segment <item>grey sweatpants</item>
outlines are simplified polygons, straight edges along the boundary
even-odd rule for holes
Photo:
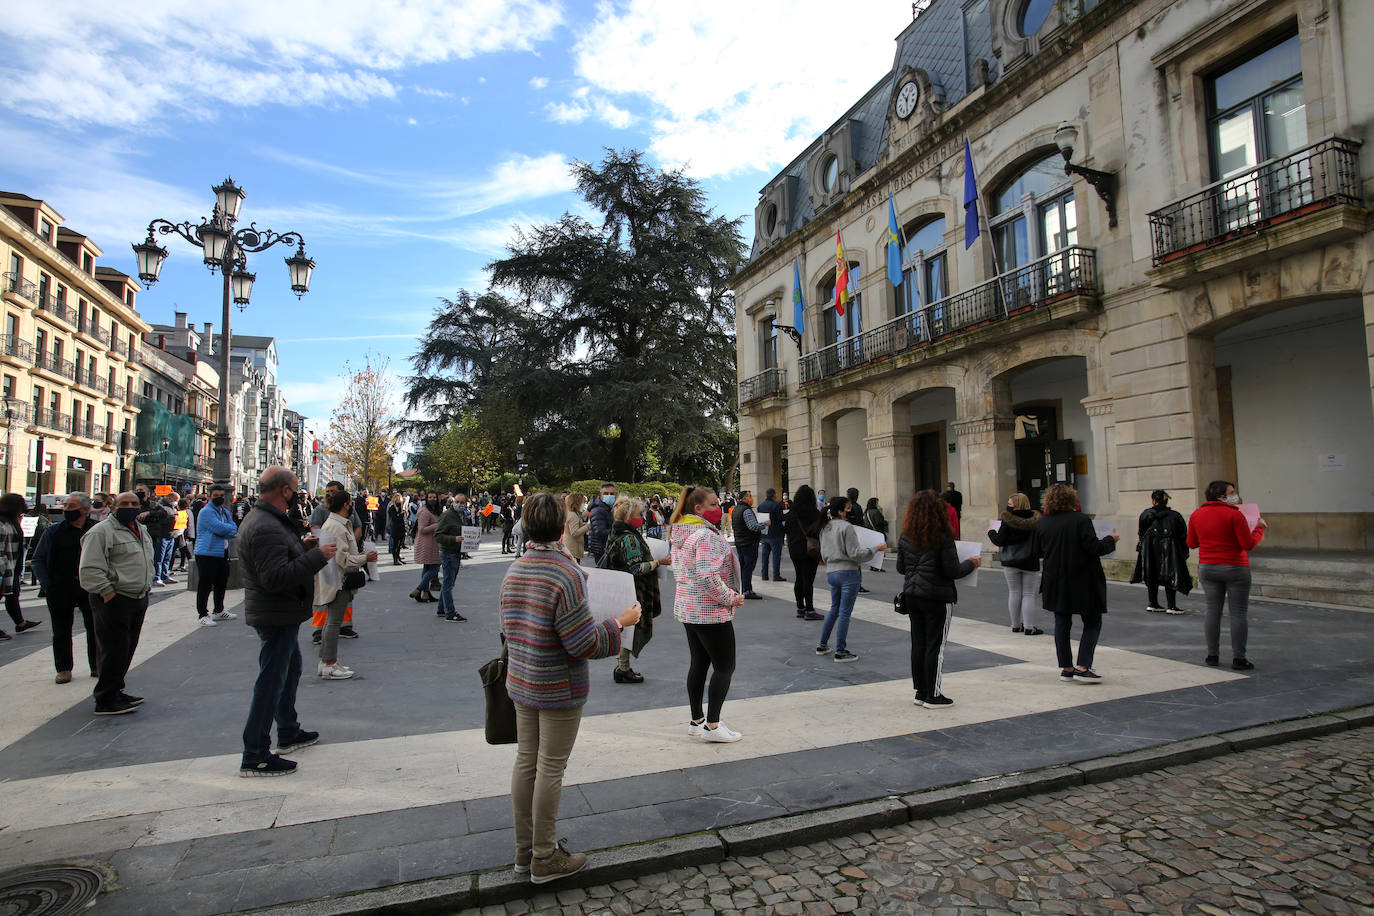
[[[326,605],[315,608],[327,612],[326,622],[324,626],[320,646],[319,655],[320,661],[338,661],[337,649],[340,629],[345,612],[352,602],[354,593],[346,589],[339,589],[335,599]]]
[[[1002,567],[1008,588],[1008,609],[1012,627],[1023,627],[1030,630],[1036,626],[1036,607],[1039,597],[1038,592],[1040,573],[1008,567]]]
[[[1201,564],[1199,568],[1199,580],[1205,594],[1206,608],[1204,627],[1208,656],[1219,656],[1219,645],[1221,618],[1224,606],[1229,602],[1230,631],[1233,659],[1245,659],[1248,634],[1248,602],[1251,586],[1251,569],[1247,566],[1232,566],[1216,564]]]

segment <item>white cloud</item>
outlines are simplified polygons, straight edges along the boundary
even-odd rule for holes
[[[450,92],[436,88],[420,86],[415,86],[411,88],[417,94],[429,97],[444,99],[450,99],[454,98],[454,94]]]
[[[589,89],[584,86],[572,92],[572,100],[567,102],[550,102],[545,105],[545,110],[549,118],[558,123],[580,123],[594,115],[601,121],[614,129],[624,129],[634,123],[635,118],[629,111],[616,105],[604,97],[591,94]]]
[[[416,126],[418,123],[417,119],[413,117],[409,117],[407,120],[407,124],[410,126]]]
[[[529,86],[536,90],[541,90],[546,88],[549,84],[549,79],[545,77],[534,77],[529,80]]]
[[[142,5],[91,0],[67,0],[57,4],[0,3],[0,36],[5,36],[8,55],[0,70],[0,104],[30,116],[59,122],[135,126],[167,114],[205,119],[225,103],[247,107],[265,104],[324,105],[394,97],[400,89],[385,75],[405,68],[502,51],[530,51],[563,21],[557,0],[349,0],[300,0],[292,5],[260,0],[199,0],[195,3]]]
[[[836,6],[827,0],[755,0],[749,3],[706,0],[674,7],[672,16],[665,16],[657,0],[627,0],[623,3],[601,3],[595,21],[587,25],[574,49],[575,71],[592,92],[575,93],[565,107],[547,109],[554,120],[595,117],[614,127],[625,126],[626,108],[594,105],[596,98],[646,101],[652,113],[648,123],[651,153],[668,165],[684,165],[698,176],[727,175],[745,170],[770,169],[787,163],[890,69],[895,50],[894,39],[910,21],[909,5],[888,0],[854,0],[843,7],[843,51],[832,50]]]

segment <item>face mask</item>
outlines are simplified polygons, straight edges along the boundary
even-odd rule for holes
[[[818,501],[823,502],[826,500],[826,495],[825,491],[821,491],[818,495]]]
[[[123,525],[128,526],[133,524],[142,510],[140,507],[121,507],[115,509],[115,515],[118,521]]]
[[[642,528],[644,521],[642,517],[635,517],[628,520],[628,523],[632,528],[637,529]]]
[[[608,506],[614,506],[617,497],[613,494],[605,494],[601,497],[603,502]]]
[[[103,501],[99,500],[95,500],[93,503],[93,508],[99,509],[104,507]]]
[[[300,495],[298,491],[292,491],[287,500],[287,507],[291,508],[297,505]]]
[[[1239,494],[1233,494],[1224,498],[1224,501],[1230,505],[1237,506],[1241,504],[1241,498]]]
[[[744,497],[741,501],[746,505],[752,507],[754,504],[754,499],[751,497]]]
[[[222,495],[218,496],[211,497],[212,504],[216,506],[222,506],[225,501],[225,497]]]
[[[64,518],[69,522],[76,522],[81,516],[81,511],[69,509],[64,511]]]
[[[698,515],[710,524],[714,526],[719,525],[723,517],[724,512],[721,507],[717,506],[715,508],[699,512]]]
[[[140,491],[136,493],[136,494],[141,503],[146,504],[148,498],[146,493]]]

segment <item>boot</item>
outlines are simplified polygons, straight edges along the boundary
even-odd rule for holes
[[[413,599],[418,602],[423,603],[423,599],[421,597],[421,593],[419,588],[416,588],[409,593],[409,597]]]

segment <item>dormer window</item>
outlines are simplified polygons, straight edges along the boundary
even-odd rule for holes
[[[777,227],[778,211],[776,204],[770,204],[767,209],[765,215],[765,231],[767,236],[771,237],[775,232]]]
[[[53,231],[53,224],[45,218],[39,218],[39,235],[45,242],[52,243]]]
[[[822,186],[825,191],[829,193],[834,191],[838,183],[839,177],[839,161],[838,156],[831,154],[822,166]]]

